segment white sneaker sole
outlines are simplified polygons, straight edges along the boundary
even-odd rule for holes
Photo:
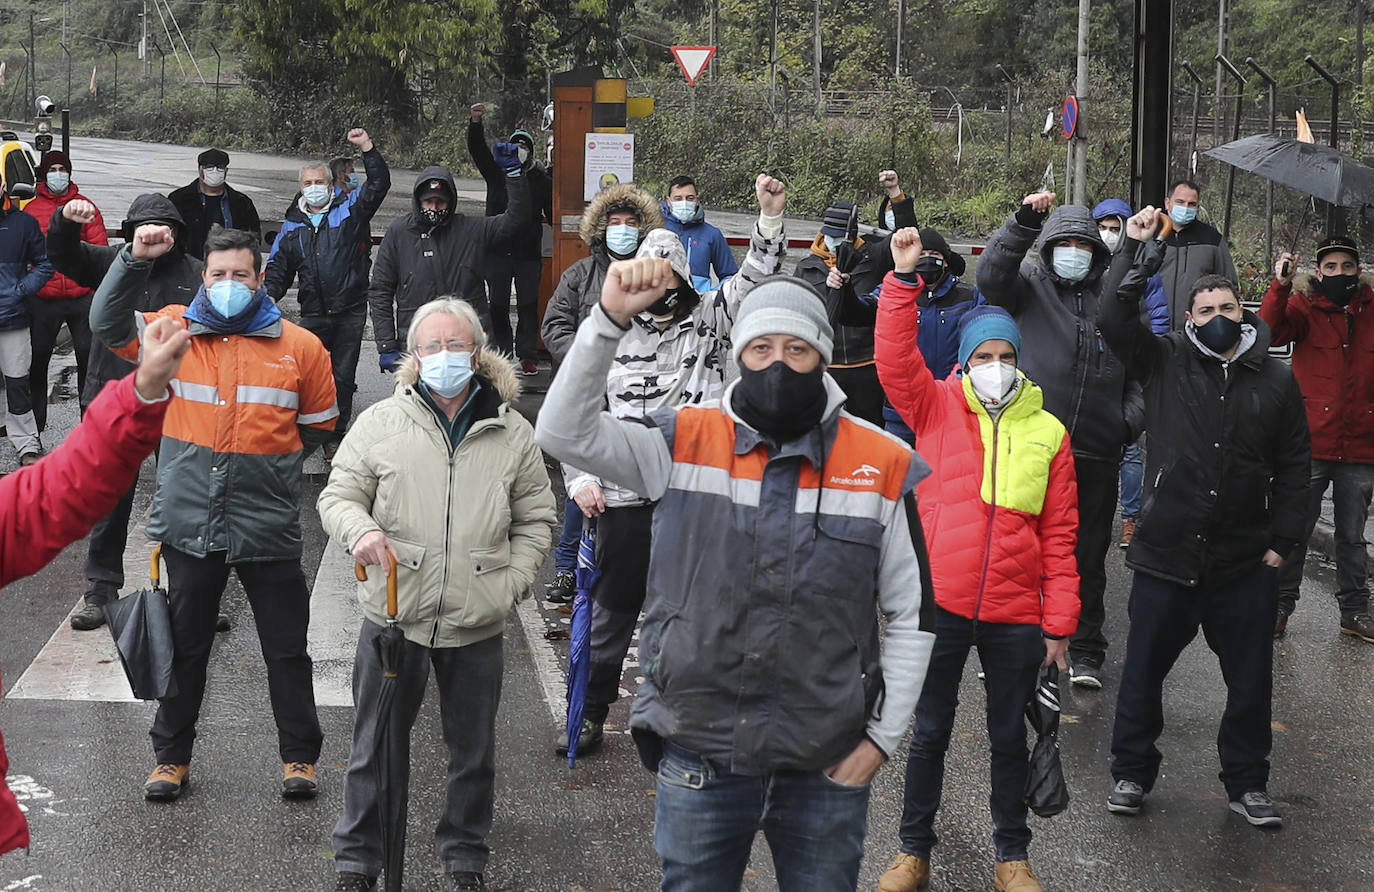
[[[1239,802],[1230,802],[1229,806],[1232,811],[1243,816],[1252,826],[1261,827],[1277,827],[1282,826],[1283,818],[1277,815],[1269,817],[1257,817],[1250,815],[1243,804]]]
[[[1098,690],[1102,688],[1102,683],[1100,679],[1095,677],[1080,675],[1071,675],[1071,683],[1075,686],[1089,689]]]

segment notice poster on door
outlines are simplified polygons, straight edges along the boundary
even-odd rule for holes
[[[590,133],[585,135],[584,148],[584,200],[590,201],[597,193],[611,186],[633,182],[634,152],[634,135],[626,133]]]

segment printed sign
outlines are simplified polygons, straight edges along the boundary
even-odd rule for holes
[[[634,135],[626,133],[587,133],[584,142],[584,200],[589,201],[605,188],[623,183],[632,183],[634,176]]]

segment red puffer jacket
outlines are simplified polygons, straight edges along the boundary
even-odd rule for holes
[[[882,286],[875,332],[875,355],[879,376],[889,402],[916,434],[916,447],[934,472],[918,485],[917,501],[928,541],[935,601],[940,607],[963,617],[994,622],[1039,625],[1048,636],[1067,637],[1075,631],[1080,610],[1075,552],[1078,521],[1076,479],[1069,438],[1063,425],[1044,409],[1041,390],[1022,375],[1019,391],[994,420],[973,393],[970,382],[953,372],[945,381],[936,381],[915,345],[918,328],[916,300],[922,288],[888,273]]]
[[[159,443],[163,419],[170,401],[144,403],[135,392],[132,374],[108,385],[87,410],[83,420],[60,447],[34,465],[0,478],[0,587],[39,570],[68,544],[86,535],[98,520],[108,514],[135,480],[142,462]],[[8,786],[0,783],[0,854],[29,845],[29,829]],[[9,764],[0,738],[0,775],[7,773]]]
[[[41,181],[37,187],[37,194],[24,208],[25,212],[36,218],[45,238],[54,212],[72,200],[78,199],[90,200],[80,194],[75,182],[71,183],[66,192],[59,196],[54,195]],[[63,300],[84,297],[92,293],[91,289],[82,286],[62,273],[56,273],[38,293],[38,297],[47,300]],[[103,219],[97,208],[95,219],[82,227],[81,241],[96,245],[108,245],[108,240]]]
[[[1271,346],[1293,344],[1292,369],[1303,396],[1311,435],[1312,459],[1374,464],[1374,280],[1362,275],[1360,289],[1354,300],[1344,309],[1316,292],[1316,280],[1310,276],[1295,276],[1289,287],[1274,279],[1257,314],[1271,327]]]

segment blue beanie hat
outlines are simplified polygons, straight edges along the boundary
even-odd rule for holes
[[[1114,216],[1120,217],[1123,223],[1133,215],[1131,207],[1123,199],[1111,198],[1103,201],[1093,208],[1092,213],[1093,220],[1100,222],[1107,217]]]
[[[986,340],[999,339],[1008,341],[1019,355],[1021,348],[1021,335],[1018,326],[1009,313],[1000,307],[983,305],[976,307],[965,314],[961,319],[958,357],[961,367],[967,368],[968,359],[977,347]]]

